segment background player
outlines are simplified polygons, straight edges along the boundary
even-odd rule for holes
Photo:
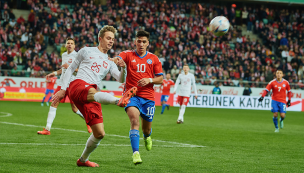
[[[50,96],[47,102],[46,103],[47,106],[49,106],[49,102],[52,98],[54,91],[54,86],[56,82],[57,78],[58,77],[46,77],[46,88],[45,97],[44,95],[43,99],[41,103],[41,106],[44,106],[44,102],[46,97],[47,97],[48,94],[50,94]]]
[[[125,109],[129,117],[131,125],[131,129],[129,132],[130,141],[133,152],[133,161],[134,165],[142,163],[139,152],[139,141],[140,137],[139,132],[139,117],[141,117],[142,127],[146,149],[149,151],[152,147],[152,141],[151,136],[152,130],[151,128],[155,110],[155,99],[153,85],[156,84],[162,84],[163,80],[162,66],[157,56],[147,51],[149,43],[150,34],[145,31],[138,31],[135,40],[136,50],[130,50],[119,53],[119,57],[123,59],[127,66],[127,75],[125,87],[125,91],[135,86],[138,86],[138,91],[136,96],[131,98]]]
[[[178,102],[180,105],[180,107],[179,116],[177,120],[177,124],[180,124],[184,122],[184,115],[187,104],[188,104],[191,92],[191,83],[193,86],[195,94],[195,98],[197,99],[197,92],[195,78],[193,74],[189,73],[189,69],[190,70],[188,65],[184,65],[183,68],[184,73],[179,74],[178,78],[177,78],[175,87],[174,88],[174,94],[176,94],[176,91],[179,83],[181,83],[178,96]]]
[[[77,55],[77,52],[73,49],[75,49],[75,42],[73,38],[67,38],[66,41],[65,47],[67,48],[67,52],[63,53],[62,56],[62,68],[59,70],[54,72],[47,75],[47,77],[52,77],[61,74],[60,80],[55,92],[56,94],[61,88],[62,81],[66,70],[68,67],[74,60]],[[57,108],[60,102],[59,102],[55,104],[52,102],[48,114],[46,127],[42,131],[38,131],[37,133],[43,135],[50,135],[51,133],[50,134],[51,127],[56,115]],[[81,113],[75,105],[71,99],[70,98],[70,102],[73,112],[77,114],[82,118],[84,119],[83,115]],[[73,81],[78,70],[77,68],[69,81]],[[69,91],[61,101],[61,104],[65,102],[66,97],[70,97],[68,95]],[[88,132],[91,133],[92,131],[89,125],[87,125]]]
[[[162,85],[161,84],[162,91],[161,102],[162,108],[161,113],[162,115],[164,111],[167,106],[168,111],[170,105],[168,104],[167,103],[169,99],[170,95],[170,91],[171,87],[175,85],[174,81],[170,79],[172,78],[171,77],[170,73],[167,73],[166,75],[166,79],[164,79]]]
[[[266,86],[266,90],[264,90],[262,95],[259,99],[260,103],[271,89],[273,93],[272,96],[272,107],[271,111],[273,112],[273,122],[275,126],[275,132],[279,132],[278,123],[278,112],[280,112],[280,128],[283,128],[283,120],[285,119],[286,109],[286,90],[288,93],[288,99],[287,106],[289,107],[291,104],[291,93],[290,86],[288,81],[282,78],[283,76],[283,71],[281,70],[277,70],[276,73],[276,79],[270,81],[268,85]]]
[[[78,53],[76,58],[68,68],[63,78],[62,89],[55,94],[53,100],[55,104],[61,100],[65,95],[68,85],[69,87],[70,97],[85,118],[87,124],[91,126],[93,133],[88,139],[84,150],[81,156],[77,161],[77,166],[99,167],[98,163],[90,162],[88,159],[90,155],[98,146],[105,135],[102,112],[100,103],[107,104],[116,104],[119,106],[124,107],[132,96],[136,93],[137,88],[134,87],[127,91],[121,99],[115,97],[108,93],[96,91],[100,89],[96,85],[100,84],[102,79],[110,72],[114,78],[122,83],[124,79],[124,71],[125,64],[122,60],[118,60],[117,64],[121,67],[121,72],[118,71],[116,64],[108,59],[107,53],[112,47],[114,43],[114,34],[118,31],[112,26],[105,25],[99,32],[98,37],[99,43],[98,47],[83,47]],[[69,84],[70,79],[77,66],[79,68],[76,79]]]

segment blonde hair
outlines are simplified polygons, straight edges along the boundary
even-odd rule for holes
[[[105,32],[108,32],[109,31],[115,34],[117,33],[117,30],[112,26],[105,25],[99,32],[98,35],[98,43],[99,41],[99,37],[104,37]]]

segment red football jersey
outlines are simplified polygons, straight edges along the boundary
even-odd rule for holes
[[[126,82],[125,86],[124,91],[126,91],[135,86],[138,87],[137,96],[150,100],[155,100],[153,85],[155,85],[150,83],[149,84],[143,87],[141,87],[137,86],[137,82],[141,79],[146,78],[154,78],[154,76],[156,76],[163,75],[162,70],[162,65],[157,56],[147,51],[145,55],[142,57],[139,56],[135,50],[129,50],[119,53],[119,57],[123,59],[127,66],[127,73]]]
[[[50,81],[51,82],[47,82],[46,85],[47,85],[46,89],[52,89],[50,90],[54,89],[54,86],[56,82],[57,78],[58,77],[54,77],[49,79]]]
[[[169,80],[165,80],[164,78],[162,85],[162,95],[170,95],[170,90],[171,86],[174,86],[175,85],[174,81],[170,79]]]
[[[266,88],[266,89],[268,92],[272,89],[273,94],[272,95],[272,100],[273,100],[287,104],[286,103],[286,91],[290,92],[290,86],[288,81],[284,79],[282,79],[282,82],[278,82],[275,78],[274,80],[270,81]]]

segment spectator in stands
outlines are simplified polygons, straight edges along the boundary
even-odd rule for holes
[[[212,94],[221,95],[221,88],[220,90],[219,86],[217,82],[215,82],[215,86],[212,91]]]
[[[246,83],[243,93],[244,96],[250,96],[252,92],[249,84],[247,83]]]

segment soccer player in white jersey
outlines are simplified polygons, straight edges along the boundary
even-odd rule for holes
[[[113,77],[120,82],[123,83],[125,74],[124,73],[125,63],[120,59],[116,62],[121,67],[121,71],[119,71],[115,63],[108,59],[107,51],[111,49],[114,43],[114,34],[118,31],[112,26],[105,25],[99,32],[98,37],[99,43],[98,47],[85,47],[80,50],[76,58],[68,68],[63,78],[62,86],[60,91],[54,95],[53,100],[56,103],[60,101],[65,95],[67,87],[69,86],[70,97],[85,118],[87,124],[91,126],[93,133],[88,139],[84,150],[81,156],[77,161],[77,166],[98,167],[100,166],[96,163],[88,161],[89,156],[97,147],[105,135],[102,112],[100,103],[105,104],[117,104],[118,106],[125,107],[131,97],[135,95],[138,87],[134,87],[125,92],[121,100],[108,93],[97,91],[97,85],[100,84],[102,79],[110,72]],[[68,85],[68,82],[72,75],[72,74],[77,67],[79,67],[75,80]]]
[[[61,90],[61,85],[65,72],[68,67],[74,60],[77,55],[77,52],[73,49],[75,49],[75,42],[73,38],[67,38],[66,41],[65,47],[67,48],[67,52],[63,53],[62,56],[62,68],[54,72],[47,75],[46,78],[50,78],[55,76],[61,74],[61,76],[57,87],[55,93],[56,93]],[[42,129],[44,130],[42,131],[38,131],[37,133],[41,135],[50,135],[51,133],[50,134],[51,127],[56,115],[57,108],[60,102],[64,104],[66,97],[69,97],[69,92],[66,92],[66,94],[64,98],[59,102],[55,104],[53,102],[51,105],[48,114],[46,127]],[[81,113],[75,105],[71,99],[70,100],[70,101],[73,112],[77,114],[84,119],[83,115]],[[70,80],[70,82],[74,80],[78,69],[76,69],[72,76]],[[91,133],[92,131],[89,125],[87,125],[88,132]]]
[[[175,87],[174,88],[174,94],[176,94],[176,91],[179,83],[181,83],[178,96],[178,102],[180,105],[180,107],[179,116],[177,120],[177,124],[180,124],[184,122],[184,115],[187,104],[188,104],[191,92],[191,86],[192,84],[195,92],[195,97],[197,100],[197,92],[196,87],[195,78],[193,74],[189,73],[189,69],[190,70],[188,65],[184,65],[183,68],[184,73],[179,74],[178,78],[177,78]]]

